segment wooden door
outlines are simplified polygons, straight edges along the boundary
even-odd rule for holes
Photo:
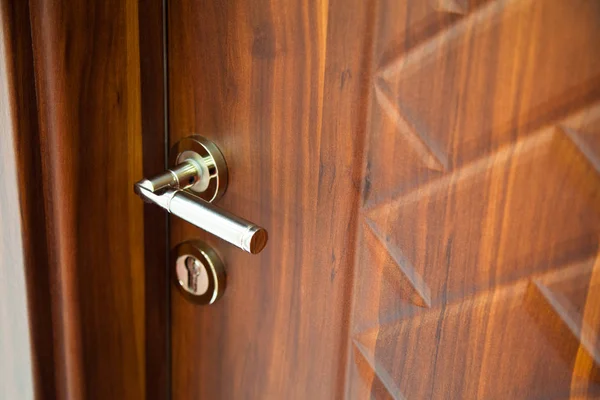
[[[164,150],[162,3],[157,1],[119,0],[0,0],[0,249],[0,399],[127,399],[166,398],[168,394],[167,218],[160,210],[144,206],[132,190],[134,182],[165,167]]]
[[[230,184],[220,206],[267,227],[271,241],[259,256],[251,256],[174,218],[171,225],[172,245],[192,237],[203,237],[221,253],[228,270],[228,287],[223,298],[208,308],[190,304],[176,292],[171,292],[172,388],[174,398],[275,399],[391,398],[400,399],[542,399],[589,398],[600,395],[598,331],[600,327],[600,258],[597,253],[600,228],[600,3],[594,0],[450,0],[208,1],[170,0],[167,35],[170,143],[196,132],[219,144],[229,165]]]

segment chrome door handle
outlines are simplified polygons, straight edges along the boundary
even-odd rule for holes
[[[227,183],[227,168],[222,154],[215,144],[200,136],[195,135],[184,139],[175,145],[171,153],[171,163],[174,167],[150,179],[144,179],[134,184],[134,190],[144,201],[157,204],[169,212],[206,231],[252,254],[258,254],[265,246],[268,239],[267,231],[263,228],[230,213],[210,203],[221,197],[225,191]]]

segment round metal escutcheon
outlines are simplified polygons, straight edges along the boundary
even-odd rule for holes
[[[201,171],[200,177],[188,190],[194,194],[209,202],[213,202],[219,199],[225,192],[228,182],[228,174],[226,162],[221,152],[215,143],[199,135],[192,135],[181,140],[172,147],[170,153],[170,165],[175,166],[187,160],[194,160]]]
[[[226,276],[224,266],[221,260],[214,250],[204,242],[197,240],[193,240],[184,242],[176,246],[172,251],[172,258],[175,263],[175,283],[182,295],[188,300],[197,304],[207,305],[212,304],[223,295],[226,285]]]

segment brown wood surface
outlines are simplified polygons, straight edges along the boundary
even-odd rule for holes
[[[221,146],[230,170],[230,185],[220,205],[268,228],[270,242],[259,256],[248,255],[176,219],[172,220],[172,244],[197,236],[207,239],[225,259],[229,285],[223,298],[211,307],[194,306],[172,292],[172,379],[174,398],[381,398],[492,399],[591,398],[600,395],[599,287],[600,178],[600,3],[594,0],[561,1],[507,0],[430,0],[201,2],[174,0],[169,2],[168,66],[171,143],[195,132],[206,136]]]
[[[347,392],[349,398],[375,397],[516,399],[567,398],[593,398],[598,395],[599,323],[591,309],[597,308],[599,286],[593,276],[597,266],[600,225],[600,54],[595,50],[600,39],[600,3],[593,1],[556,1],[492,1],[435,3],[379,1],[377,5],[375,55],[362,208],[360,218],[351,336],[352,340]]]
[[[137,10],[135,2],[123,3],[45,2],[31,1],[32,32],[43,165],[43,191],[46,205],[50,278],[53,289],[53,327],[56,337],[55,369],[58,396],[71,398],[144,397],[144,351],[143,230],[142,207],[131,194],[130,183],[142,173],[137,29]]]
[[[360,129],[366,113],[364,78],[369,65],[368,58],[351,56],[369,53],[369,9],[364,1],[320,3],[300,1],[216,2],[170,1],[168,27],[170,142],[197,132],[217,142],[224,154],[230,173],[229,187],[219,205],[267,228],[270,242],[259,256],[247,254],[176,219],[172,218],[172,245],[195,236],[205,238],[222,255],[228,270],[228,285],[224,297],[211,307],[199,307],[185,301],[177,292],[172,292],[172,381],[174,398],[336,398],[343,386],[353,256],[364,136]]]
[[[2,284],[2,374],[0,398],[63,398],[135,399],[168,397],[167,261],[166,220],[164,214],[144,207],[131,188],[136,180],[163,168],[165,147],[162,45],[162,4],[113,1],[27,1],[2,1],[3,50],[2,125],[6,131],[2,138],[1,210]],[[29,329],[19,339],[14,335],[29,318]],[[19,345],[30,340],[32,344],[22,352]],[[27,295],[27,309],[23,309],[20,298]]]

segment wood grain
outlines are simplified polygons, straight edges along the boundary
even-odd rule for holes
[[[30,2],[6,0],[1,3],[3,34],[3,125],[6,129],[2,150],[2,233],[2,281],[8,285],[2,290],[3,318],[3,373],[0,398],[107,398],[162,398],[168,396],[168,307],[166,219],[163,213],[148,207],[142,212],[142,203],[132,194],[131,185],[144,174],[151,175],[163,168],[165,150],[162,27],[162,3],[140,4],[134,1],[119,4],[63,2]]]
[[[352,319],[352,358],[346,395],[350,398],[583,398],[598,396],[597,374],[600,325],[589,305],[595,304],[600,214],[600,142],[600,57],[593,49],[600,35],[600,8],[596,1],[559,2],[505,1],[464,2],[462,7],[432,7],[426,3],[379,1],[375,25],[377,32],[365,174]],[[420,29],[423,20],[436,21],[425,30]]]
[[[142,398],[166,395],[166,302],[165,280],[151,285],[145,294],[145,267],[149,268],[153,277],[164,275],[166,233],[163,215],[147,215],[149,225],[157,218],[157,230],[144,225],[143,205],[132,192],[132,185],[146,170],[163,168],[164,161],[164,137],[162,107],[162,77],[157,85],[147,78],[158,68],[160,74],[162,48],[140,54],[138,17],[150,15],[154,17],[144,22],[144,32],[153,32],[146,39],[151,40],[162,28],[162,9],[153,7],[138,15],[138,2],[7,2],[3,3],[3,16],[10,15],[7,24],[11,47],[14,123],[18,130],[15,146],[19,187],[12,188],[20,197],[23,251],[28,281],[28,302],[32,341],[32,367],[37,398]],[[146,126],[155,123],[158,129],[142,136],[142,118]],[[147,96],[146,109],[142,112],[141,87]],[[159,60],[141,63],[140,58],[157,55]],[[152,357],[146,357],[147,348],[153,349]],[[146,336],[146,329],[154,330]]]
[[[197,236],[205,238],[222,255],[228,269],[228,287],[225,294],[214,306],[203,308],[188,303],[175,292],[172,296],[172,355],[173,397],[178,398],[336,398],[342,390],[344,380],[354,234],[358,202],[363,134],[356,134],[366,113],[361,84],[369,59],[346,57],[368,50],[368,4],[360,1],[305,2],[301,1],[217,2],[170,1],[169,6],[169,96],[171,142],[196,132],[216,141],[224,153],[230,172],[230,184],[220,206],[268,228],[270,242],[259,256],[247,255],[178,220],[172,219],[172,244]],[[356,32],[355,40],[346,39]],[[346,20],[356,21],[353,27]]]
[[[486,398],[592,398],[599,395],[598,377],[600,324],[596,313],[600,223],[600,56],[596,50],[600,35],[600,5],[594,0],[562,1],[465,0],[338,2],[282,2],[276,1],[212,3],[179,0],[169,2],[169,98],[171,142],[196,132],[215,140],[224,152],[232,177],[221,206],[267,227],[271,242],[259,257],[248,256],[174,218],[171,245],[198,235],[214,245],[227,263],[229,286],[223,298],[212,307],[198,308],[172,293],[173,395],[177,398]]]

